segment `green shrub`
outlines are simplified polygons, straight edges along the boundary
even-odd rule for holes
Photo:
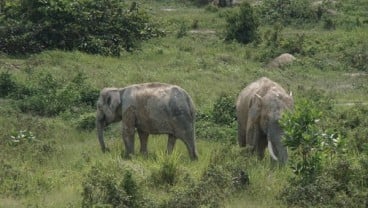
[[[8,72],[1,72],[0,77],[0,98],[3,97],[5,97],[11,93],[15,89],[17,85],[15,81],[13,79],[12,75]]]
[[[152,173],[151,177],[155,185],[164,185],[168,184],[169,185],[173,185],[178,181],[179,175],[179,159],[178,155],[172,154],[174,155],[160,154],[158,158],[159,167],[156,169],[152,171]]]
[[[130,52],[137,47],[141,41],[164,34],[157,30],[153,23],[151,23],[148,15],[134,2],[129,6],[123,2],[118,0],[105,0],[101,1],[89,0],[78,2],[70,0],[45,1],[39,0],[27,0],[10,4],[4,12],[4,17],[0,20],[4,26],[0,30],[0,47],[1,51],[9,54],[17,54],[36,53],[48,49],[76,50],[76,49],[90,53],[97,54],[119,56],[122,48]]]
[[[259,24],[257,16],[253,10],[252,6],[248,3],[242,3],[240,9],[236,12],[228,13],[226,17],[226,21],[225,40],[229,41],[231,40],[235,40],[241,43],[247,44],[254,41],[258,39],[258,28]]]
[[[335,160],[324,169],[323,173],[317,176],[315,180],[307,184],[302,184],[297,180],[291,180],[290,185],[282,191],[282,199],[288,206],[305,207],[365,207],[368,202],[367,197],[368,195],[367,180],[362,179],[362,176],[366,175],[367,171],[366,166],[361,162],[367,159],[363,157],[359,159],[360,163],[361,164],[355,165],[353,161],[343,157],[340,157],[336,160]]]
[[[279,22],[286,25],[293,23],[303,23],[314,22],[318,21],[318,17],[317,10],[312,8],[311,1],[307,0],[263,0],[258,9],[259,14],[263,23],[268,24],[273,24]]]
[[[83,187],[82,198],[82,207],[98,207],[102,206],[115,207],[141,207],[142,199],[141,191],[132,174],[129,170],[124,172],[123,180],[119,182],[121,176],[114,175],[111,170],[105,169],[107,168],[100,165],[98,166],[93,166],[83,182],[82,187]]]
[[[368,131],[366,127],[367,127],[368,123],[368,118],[364,115],[367,115],[368,111],[368,107],[363,105],[355,105],[345,110],[342,110],[331,115],[331,119],[330,126],[338,126],[342,134],[349,139],[349,151],[354,152],[356,151],[360,153],[364,152],[368,150],[368,144],[367,135]]]
[[[218,141],[229,142],[235,144],[236,140],[230,138],[236,138],[236,117],[234,100],[236,100],[231,96],[223,94],[217,98],[212,108],[209,112],[198,111],[196,115],[196,134],[198,138],[205,139],[213,141]]]
[[[62,112],[69,110],[75,113],[81,112],[83,107],[95,108],[95,104],[98,97],[99,91],[86,83],[86,78],[83,74],[79,73],[71,80],[67,83],[63,83],[55,78],[55,76],[50,73],[42,73],[30,78],[25,84],[16,84],[17,86],[13,92],[9,96],[9,97],[17,100],[17,105],[22,112],[29,112],[43,116],[53,116],[58,115]]]
[[[315,92],[314,96],[315,100],[299,100],[295,107],[294,113],[286,114],[281,120],[281,124],[285,130],[284,143],[290,150],[290,163],[295,175],[288,179],[288,185],[286,185],[281,193],[281,198],[288,206],[307,207],[349,207],[359,205],[366,206],[368,193],[366,183],[368,182],[361,176],[366,174],[366,165],[363,161],[366,156],[348,156],[347,152],[355,150],[349,150],[351,143],[341,134],[335,130],[337,121],[341,119],[349,127],[357,128],[360,124],[360,116],[358,119],[349,116],[352,120],[352,122],[343,118],[337,119],[331,118],[335,122],[332,124],[326,119],[327,115],[334,115],[329,106],[328,102],[323,103],[319,101],[320,97]],[[356,161],[360,161],[357,165]],[[342,127],[343,125],[337,124]]]
[[[180,22],[179,24],[179,28],[176,35],[177,38],[181,38],[187,35],[188,29],[189,31],[189,26],[184,22]]]
[[[343,60],[346,64],[346,67],[351,68],[353,68],[357,70],[362,71],[368,72],[368,64],[367,66],[368,60],[368,51],[366,50],[368,46],[368,44],[366,43],[361,43],[363,44],[356,45],[352,47],[347,48],[343,53],[345,55],[341,56]]]
[[[166,201],[163,207],[171,208],[172,207],[184,208],[211,207],[223,207],[227,197],[239,190],[246,188],[249,183],[249,179],[246,173],[245,166],[245,158],[240,156],[238,151],[234,151],[231,145],[224,145],[224,146],[212,152],[210,162],[202,174],[198,182],[192,181],[187,182],[184,187],[174,187],[172,196]]]
[[[235,106],[234,101],[235,99],[231,96],[225,95],[221,95],[215,102],[213,106],[212,114],[212,118],[214,122],[214,123],[224,125],[231,125],[236,119]]]
[[[80,116],[76,123],[77,129],[82,130],[93,131],[91,130],[95,129],[96,115],[95,113],[87,113],[89,114],[84,114]]]

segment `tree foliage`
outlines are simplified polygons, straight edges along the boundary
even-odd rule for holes
[[[121,50],[131,51],[138,47],[139,43],[150,38],[163,35],[150,20],[148,14],[140,8],[138,4],[134,2],[129,6],[122,1],[116,0],[104,0],[100,1],[92,0],[77,1],[67,0],[57,0],[53,1],[37,0],[23,0],[6,6],[0,22],[4,27],[0,28],[0,51],[10,54],[20,54],[35,53],[51,49],[74,50],[79,50],[93,54],[97,54],[119,56]]]

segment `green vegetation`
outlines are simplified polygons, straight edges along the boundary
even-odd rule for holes
[[[148,15],[133,1],[131,5],[127,5],[121,1],[113,0],[96,1],[92,0],[81,1],[61,0],[48,1],[38,0],[21,0],[23,1],[5,4],[4,13],[1,21],[4,26],[0,31],[0,47],[2,52],[16,55],[40,52],[44,50],[58,49],[67,50],[79,50],[94,54],[110,55],[119,56],[121,49],[130,51],[136,48],[141,41],[163,34],[150,22]]]
[[[26,0],[10,1],[4,0],[0,7],[0,98],[0,207],[308,207],[366,207],[368,195],[368,131],[367,64],[368,4],[366,0],[327,1],[243,0],[241,5],[228,8],[218,8],[205,1],[123,1],[108,0],[104,1],[87,0],[71,4],[69,0],[47,1]],[[171,156],[165,154],[167,139],[166,135],[150,135],[147,156],[136,154],[129,160],[123,159],[124,150],[119,123],[109,126],[105,133],[106,142],[112,151],[104,154],[100,151],[95,128],[95,103],[100,89],[109,86],[121,87],[131,84],[152,81],[181,85],[192,97],[197,108],[196,131],[199,161],[190,161],[184,144],[179,140]],[[267,76],[292,92],[295,100],[295,111],[284,116],[282,124],[285,130],[285,143],[289,148],[289,163],[284,167],[276,167],[267,159],[260,161],[246,149],[240,149],[237,144],[237,127],[234,110],[237,95],[245,86],[261,76]],[[297,58],[292,64],[278,68],[266,68],[267,63],[282,53],[290,53]],[[109,44],[115,34],[123,35],[118,37],[118,44]],[[245,45],[235,34],[242,38],[253,38]],[[80,34],[80,39],[73,39],[73,34]],[[139,141],[135,150],[139,153]],[[70,42],[61,40],[65,36]]]

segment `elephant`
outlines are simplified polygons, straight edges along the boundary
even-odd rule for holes
[[[195,109],[193,101],[186,91],[178,86],[162,83],[155,82],[153,83],[147,83],[131,85],[123,88],[103,88],[100,93],[97,103],[96,125],[99,143],[103,152],[108,150],[104,142],[103,133],[105,127],[112,123],[118,122],[122,121],[122,137],[125,147],[125,158],[134,153],[134,139],[136,129],[140,140],[140,152],[147,155],[147,142],[149,134],[168,134],[167,152],[171,154],[175,145],[177,138],[181,139],[186,146],[192,160],[198,159],[195,141]]]
[[[236,103],[236,112],[238,127],[238,141],[240,148],[249,145],[252,152],[256,151],[260,159],[264,158],[264,152],[267,145],[273,161],[277,161],[281,164],[285,164],[288,156],[286,147],[283,146],[281,139],[284,132],[279,123],[282,113],[288,110],[292,110],[294,107],[294,101],[291,93],[289,94],[277,83],[266,77],[263,77],[247,85],[239,94]]]

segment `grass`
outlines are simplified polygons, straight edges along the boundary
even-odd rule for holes
[[[303,28],[285,27],[280,34],[285,40],[295,38],[295,34],[305,34],[304,53],[296,54],[298,60],[295,64],[278,69],[264,68],[265,62],[260,61],[263,54],[269,50],[262,45],[243,45],[236,43],[224,43],[222,35],[225,23],[223,16],[225,12],[231,11],[231,7],[212,12],[202,8],[176,2],[153,1],[148,4],[142,3],[167,32],[168,36],[150,40],[142,44],[141,50],[130,53],[124,53],[118,58],[90,55],[79,52],[49,51],[24,57],[0,56],[0,72],[9,72],[21,81],[29,80],[29,75],[47,72],[57,75],[57,79],[67,82],[79,72],[86,75],[88,83],[98,89],[108,86],[122,87],[134,83],[157,81],[180,85],[191,95],[198,111],[206,112],[211,108],[218,97],[225,94],[235,97],[245,85],[262,76],[266,76],[280,83],[289,90],[293,91],[296,99],[305,96],[305,91],[310,89],[321,90],[338,103],[357,102],[368,103],[366,79],[366,72],[351,67],[344,59],[346,52],[354,52],[357,46],[365,42],[368,29],[366,25],[349,30],[345,28],[347,23],[335,30],[324,30],[321,25],[313,25],[313,29]],[[137,154],[130,160],[121,159],[123,148],[119,124],[113,125],[106,134],[106,143],[111,149],[110,153],[102,154],[99,148],[95,131],[80,131],[75,128],[73,118],[65,119],[61,116],[48,118],[21,113],[15,108],[11,99],[0,99],[0,164],[10,165],[9,173],[0,172],[0,185],[2,180],[15,189],[14,194],[0,192],[0,207],[79,207],[82,200],[82,183],[93,166],[99,164],[111,168],[111,174],[123,168],[134,170],[134,175],[150,196],[162,202],[169,197],[165,187],[156,187],[150,180],[152,173],[158,170],[167,156],[164,153],[168,138],[163,135],[150,136],[148,146],[149,153],[147,157]],[[224,207],[285,207],[278,196],[288,177],[292,174],[289,168],[272,168],[268,159],[260,161],[253,157],[244,160],[250,180],[250,185],[245,189],[229,197],[225,202]],[[219,149],[234,138],[227,137],[219,141],[213,141],[198,137],[197,142],[200,161],[191,162],[184,144],[179,140],[171,157],[178,167],[180,177],[186,174],[198,181],[210,162],[214,150]],[[32,131],[41,144],[28,144],[15,148],[4,145],[12,133],[21,130]],[[176,35],[182,23],[188,27],[185,35],[178,39]],[[21,187],[17,187],[11,177],[19,177]],[[203,31],[214,31],[214,33],[192,33],[192,29]],[[47,144],[52,148],[48,154],[44,148]],[[262,26],[260,31],[266,31],[271,26]],[[136,153],[140,152],[138,139],[136,145]],[[164,11],[165,7],[175,9],[174,11]],[[197,21],[198,28],[190,27]],[[353,73],[363,73],[359,76],[352,76]],[[237,145],[233,145],[234,151],[238,149]],[[180,181],[178,187],[186,182]]]

